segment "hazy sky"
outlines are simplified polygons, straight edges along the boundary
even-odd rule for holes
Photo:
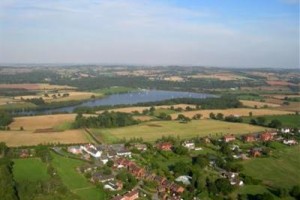
[[[0,63],[108,63],[112,64],[183,65],[261,67],[299,67],[299,0],[293,0],[139,0],[0,0]]]

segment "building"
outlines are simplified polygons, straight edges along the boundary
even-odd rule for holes
[[[113,175],[105,175],[97,172],[97,173],[92,174],[91,181],[95,183],[100,182],[100,183],[104,183],[109,181],[113,181],[115,179]]]
[[[254,135],[252,134],[253,135],[248,134],[250,135],[245,135],[243,138],[244,142],[254,142],[256,139]]]
[[[82,153],[82,148],[79,146],[69,146],[67,149],[68,152],[72,153],[77,155]]]
[[[137,143],[139,144],[134,144],[133,147],[140,151],[146,151],[147,149],[147,145],[145,144],[141,144]]]
[[[95,158],[97,158],[101,157],[102,153],[102,151],[98,151],[96,147],[94,145],[90,144],[83,146],[81,146],[81,149],[90,155]]]
[[[121,196],[117,196],[111,199],[114,200],[135,200],[139,198],[139,192],[136,190],[132,190],[134,191],[127,192],[125,195]]]
[[[167,151],[171,151],[173,146],[172,143],[168,142],[161,142],[163,143],[158,143],[156,147],[160,150]]]
[[[122,189],[123,187],[123,183],[120,181],[111,181],[107,182],[104,186],[104,190],[105,189],[112,191],[117,191]]]
[[[117,156],[122,157],[129,157],[130,159],[131,155],[131,152],[125,148],[123,149],[119,149],[121,150],[117,151]]]
[[[231,135],[227,135],[223,137],[224,142],[230,142],[235,140],[236,139],[234,135],[232,133]]]
[[[283,143],[287,145],[291,145],[289,146],[294,145],[298,144],[299,143],[295,140],[293,139],[291,140],[283,140]]]
[[[273,140],[273,135],[271,133],[267,132],[263,133],[260,135],[260,140],[263,141],[269,141]]]
[[[186,141],[181,145],[184,147],[190,150],[194,150],[195,148],[195,143],[190,141]]]

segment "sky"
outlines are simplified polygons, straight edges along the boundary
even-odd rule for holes
[[[228,67],[267,67],[290,68],[300,67],[299,62],[299,0],[0,0],[0,63],[82,63],[150,65],[182,65]]]

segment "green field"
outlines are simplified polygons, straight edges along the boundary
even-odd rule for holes
[[[27,103],[14,103],[10,104],[0,105],[0,110],[12,110],[21,109],[19,110],[23,109],[36,108],[37,106],[35,104],[26,102]]]
[[[100,141],[109,142],[107,143],[116,142],[121,139],[142,138],[146,141],[152,142],[159,138],[163,136],[169,136],[169,135],[177,137],[178,136],[183,139],[198,136],[205,136],[209,135],[213,136],[223,134],[241,134],[262,131],[266,128],[257,126],[252,126],[247,124],[237,123],[232,123],[214,120],[194,120],[188,123],[180,123],[177,121],[155,121],[142,123],[138,125],[131,126],[119,128],[103,129],[94,129],[92,130],[95,136],[99,138]]]
[[[251,159],[247,161],[243,161],[242,163],[244,166],[244,173],[249,175],[257,179],[264,180],[263,182],[268,185],[272,186],[283,187],[289,188],[295,185],[300,184],[300,145],[293,147],[284,149],[275,156],[277,157],[261,158]]]
[[[100,93],[107,95],[115,94],[124,93],[135,91],[137,89],[127,87],[115,86],[116,87],[105,88],[103,89],[93,90],[93,92]]]
[[[83,175],[79,174],[76,170],[76,168],[84,163],[83,161],[67,158],[58,155],[54,153],[51,154],[53,158],[52,163],[54,167],[57,171],[59,176],[61,177],[62,181],[71,191],[79,196],[84,200],[100,200],[105,199],[105,194],[103,190],[97,187],[88,181]]]
[[[13,160],[14,162],[13,172],[15,180],[18,182],[25,180],[36,181],[42,181],[46,180],[50,177],[47,172],[47,168],[46,164],[42,162],[39,158],[29,158],[27,159],[17,159]]]
[[[272,115],[268,115],[266,116],[262,116],[266,118],[266,124],[270,123],[271,121],[276,119],[280,121],[281,121],[283,127],[290,127],[294,128],[295,127],[300,128],[300,115],[275,115],[277,116]],[[247,123],[249,123],[251,119],[251,117],[244,117],[243,116],[243,121]],[[252,117],[252,118],[256,119],[255,118],[255,117]]]

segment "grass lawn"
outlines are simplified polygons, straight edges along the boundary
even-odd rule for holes
[[[283,127],[287,126],[288,127],[295,127],[300,128],[300,115],[275,115],[277,116],[271,115],[265,115],[267,116],[262,116],[266,118],[266,124],[270,123],[271,121],[276,119],[280,121],[281,121]],[[244,122],[249,123],[251,119],[251,117],[245,117],[243,119]],[[252,118],[256,119],[256,117],[252,117]]]
[[[67,158],[58,155],[54,153],[51,154],[53,158],[52,163],[55,169],[57,170],[58,174],[61,178],[63,183],[73,192],[85,200],[100,200],[105,199],[105,194],[103,190],[97,187],[88,181],[83,175],[79,174],[76,170],[76,168],[84,163],[83,161]]]
[[[264,180],[264,183],[271,186],[276,186],[289,188],[295,185],[300,184],[300,146],[298,145],[294,147],[287,148],[276,154],[276,158],[272,157],[266,158],[257,158],[242,162],[244,166],[244,173],[258,179]]]
[[[14,159],[14,164],[13,171],[14,177],[17,182],[24,180],[37,181],[42,181],[46,180],[50,177],[47,172],[47,165],[44,163],[38,158],[29,158],[27,159]]]
[[[131,126],[119,128],[103,129],[93,129],[93,134],[101,140],[109,143],[118,141],[120,139],[138,138],[142,138],[146,141],[152,142],[159,138],[163,136],[169,136],[169,135],[182,138],[189,138],[197,136],[205,136],[209,135],[213,136],[217,134],[239,134],[255,132],[262,131],[266,128],[257,126],[252,126],[247,124],[237,123],[232,123],[214,120],[194,120],[188,123],[180,123],[177,121],[155,121],[142,123],[138,125]]]

